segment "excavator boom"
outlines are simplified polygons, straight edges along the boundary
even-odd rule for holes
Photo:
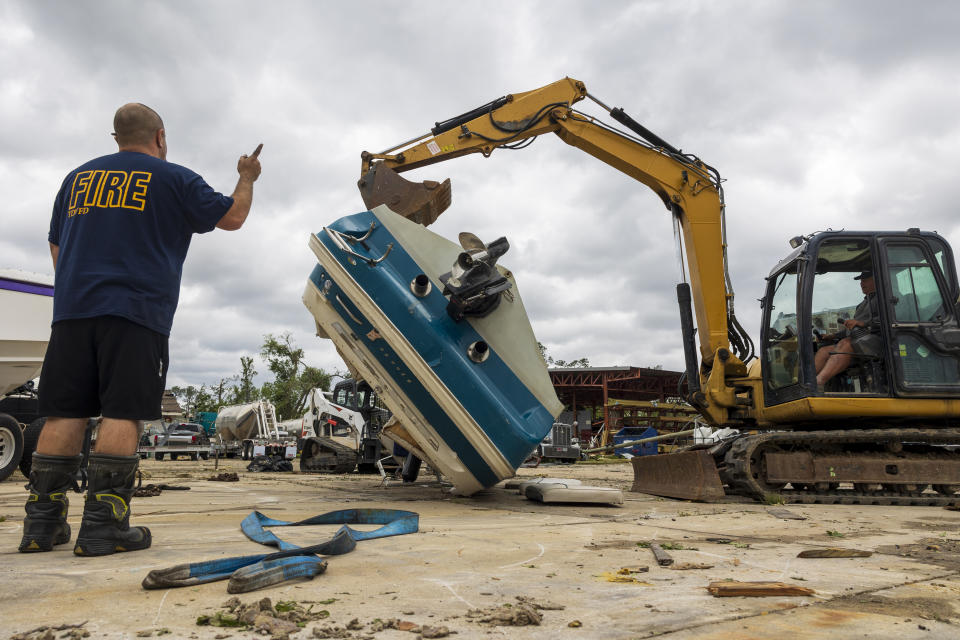
[[[746,370],[754,345],[736,320],[728,268],[722,182],[717,172],[695,156],[680,151],[617,108],[611,109],[588,93],[583,83],[568,77],[539,89],[505,96],[438,124],[426,134],[377,154],[363,152],[360,189],[368,208],[381,204],[427,226],[451,204],[450,182],[408,182],[398,173],[469,154],[523,148],[540,135],[549,132],[652,189],[670,212],[683,246],[686,269],[677,288],[688,385],[686,398],[710,424],[741,430],[740,435],[719,441],[705,449],[634,458],[634,490],[707,501],[728,491],[762,498],[774,493],[793,501],[856,504],[948,504],[960,501],[960,347],[960,287],[950,248],[939,235],[914,229],[902,231],[827,231],[791,239],[792,253],[770,273],[763,305],[761,361]],[[846,307],[852,280],[876,281],[861,305]],[[585,97],[595,101],[617,123],[612,126],[575,108]],[[854,339],[880,339],[876,350],[859,352]],[[841,321],[851,332],[846,348],[841,335],[828,330]],[[824,375],[827,363],[845,363],[843,370]],[[820,343],[819,338],[833,335],[839,342]]]
[[[403,216],[425,225],[431,224],[451,203],[450,182],[409,182],[398,173],[473,153],[489,156],[498,148],[515,149],[528,145],[539,135],[553,132],[565,142],[588,153],[651,188],[670,211],[683,235],[690,284],[700,341],[700,359],[706,366],[701,372],[695,350],[690,348],[687,367],[692,401],[713,424],[726,423],[730,409],[737,407],[736,391],[728,379],[746,376],[745,362],[752,357],[752,345],[732,316],[733,295],[727,274],[723,219],[724,209],[719,175],[695,156],[683,153],[632,119],[620,108],[611,109],[589,94],[583,82],[567,77],[537,90],[505,96],[436,125],[430,132],[379,154],[363,152],[359,189],[368,208],[384,204]],[[592,99],[629,131],[621,131],[573,108],[575,104],[585,98]],[[685,339],[685,343],[693,344],[693,322]]]

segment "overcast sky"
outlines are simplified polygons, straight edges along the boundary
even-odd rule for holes
[[[953,2],[817,1],[475,2],[155,2],[31,1],[0,3],[0,191],[6,204],[0,212],[0,266],[52,273],[46,239],[53,199],[65,174],[90,158],[113,152],[112,117],[117,106],[134,100],[154,107],[165,119],[170,161],[191,167],[221,192],[233,192],[237,156],[264,142],[252,213],[242,230],[195,236],[185,265],[180,302],[172,333],[169,385],[212,383],[238,372],[240,356],[257,354],[264,334],[290,331],[313,366],[344,369],[331,343],[317,338],[301,295],[315,260],[307,245],[310,232],[364,208],[356,187],[362,150],[379,151],[427,131],[435,123],[508,93],[528,91],[569,75],[610,106],[618,106],[677,147],[700,156],[724,176],[731,271],[741,321],[756,340],[765,275],[789,250],[789,237],[828,228],[900,229],[915,226],[938,231],[960,248],[957,203],[960,199],[960,4]],[[535,333],[556,359],[590,358],[591,364],[683,367],[674,286],[677,276],[670,216],[650,190],[551,135],[522,150],[462,158],[404,174],[416,180],[452,178],[453,204],[431,229],[451,239],[466,229],[488,241],[504,234],[512,247],[500,262],[515,272]]]

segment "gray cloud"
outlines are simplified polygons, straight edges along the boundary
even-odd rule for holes
[[[741,321],[756,338],[765,275],[789,250],[787,238],[825,228],[933,228],[960,244],[956,213],[960,95],[956,75],[960,10],[954,3],[844,2],[771,3],[756,1],[671,3],[491,2],[390,4],[209,2],[20,2],[0,6],[0,188],[6,205],[0,214],[0,266],[50,272],[46,235],[53,198],[66,172],[91,157],[112,152],[112,111],[128,100],[144,101],[162,113],[168,131],[171,161],[189,166],[226,194],[234,189],[236,157],[265,142],[252,217],[238,233],[217,232],[195,238],[184,271],[182,298],[171,339],[171,383],[211,383],[238,371],[240,355],[257,353],[263,334],[290,330],[316,366],[343,368],[331,344],[313,337],[312,319],[299,300],[313,261],[306,238],[333,220],[363,208],[355,184],[361,150],[378,151],[428,130],[435,123],[509,92],[527,91],[569,74],[610,105],[619,106],[668,140],[717,167],[726,180],[731,271]],[[512,248],[502,261],[515,272],[537,336],[559,358],[589,357],[594,364],[682,365],[674,290],[677,274],[669,213],[648,189],[549,135],[523,151],[465,158],[411,172],[410,179],[452,178],[455,202],[433,229],[448,238],[468,229],[486,239],[507,235]]]

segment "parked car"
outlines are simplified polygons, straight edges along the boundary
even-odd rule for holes
[[[197,423],[180,422],[168,425],[165,430],[159,433],[150,433],[155,427],[147,423],[140,441],[139,452],[142,458],[151,455],[157,460],[161,460],[168,454],[171,460],[184,456],[189,457],[193,460],[200,458],[205,460],[209,458],[211,449],[211,442],[202,425]]]
[[[206,433],[202,425],[197,423],[174,423],[168,427],[162,438],[158,444],[169,445],[177,444],[210,445],[210,438]]]

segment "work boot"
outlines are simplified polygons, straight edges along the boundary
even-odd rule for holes
[[[30,494],[25,505],[26,514],[22,539],[18,549],[21,552],[32,552],[51,551],[54,545],[69,543],[72,531],[66,520],[69,503],[67,492],[72,489],[77,490],[75,477],[81,463],[81,456],[65,456],[45,455],[34,452],[33,454],[28,487]]]
[[[77,537],[74,553],[80,556],[101,556],[119,552],[146,549],[151,545],[150,529],[141,526],[133,527],[129,525],[130,501],[135,489],[136,472],[139,464],[139,455],[124,456],[93,453],[89,456],[88,469],[88,488],[80,530]]]

